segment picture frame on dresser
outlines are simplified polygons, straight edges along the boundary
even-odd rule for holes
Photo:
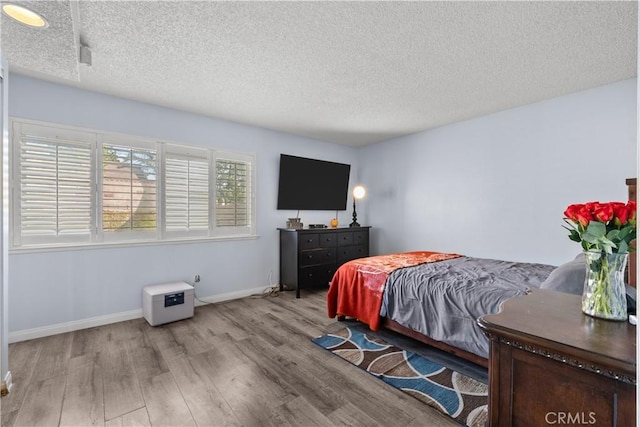
[[[356,227],[319,228],[295,229],[279,228],[280,246],[280,290],[295,290],[296,298],[300,298],[300,289],[319,288],[328,288],[330,282],[338,267],[351,260],[369,256],[369,236],[370,226]]]

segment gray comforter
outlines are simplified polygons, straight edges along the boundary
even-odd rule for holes
[[[437,340],[486,358],[488,357],[489,347],[488,340],[476,322],[478,318],[484,315],[498,312],[502,302],[510,298],[525,294],[528,289],[538,288],[555,267],[548,265],[523,263],[466,257],[459,258],[400,269],[395,271],[388,277],[382,303],[381,316],[386,316],[404,326]]]

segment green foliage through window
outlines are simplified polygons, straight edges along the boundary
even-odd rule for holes
[[[216,160],[216,203],[215,207],[216,215],[216,226],[221,227],[231,227],[248,226],[250,218],[250,201],[248,192],[250,179],[250,164],[244,162],[225,160]]]
[[[108,232],[131,231],[155,231],[157,226],[156,151],[125,146],[103,145],[102,181],[102,230]]]

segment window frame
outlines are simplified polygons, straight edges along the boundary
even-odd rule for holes
[[[159,183],[163,178],[160,175],[159,167],[160,161],[159,148],[154,141],[147,140],[140,138],[125,136],[106,135],[98,134],[97,139],[96,167],[95,172],[97,185],[96,186],[97,216],[96,225],[96,242],[102,242],[107,243],[124,241],[151,240],[158,240],[160,235],[161,214],[159,206],[158,194],[161,190]],[[144,150],[155,150],[156,159],[155,163],[156,173],[156,227],[155,231],[105,231],[103,228],[104,215],[103,206],[104,194],[103,190],[104,176],[101,172],[103,166],[105,145],[118,146],[136,148]]]
[[[161,227],[164,239],[179,239],[209,237],[212,233],[212,220],[213,214],[211,201],[212,199],[211,162],[213,156],[211,150],[200,148],[181,145],[170,143],[165,143],[162,148],[162,155],[163,159],[161,167],[163,179],[162,182],[164,191],[162,191],[162,222]],[[170,157],[185,160],[205,160],[207,165],[208,179],[207,201],[208,215],[208,220],[207,229],[197,230],[167,230],[167,187],[166,174],[167,164],[166,162]]]
[[[216,211],[214,207],[213,220],[213,225],[214,229],[218,230],[216,234],[223,236],[231,236],[256,235],[256,220],[255,216],[256,212],[255,203],[256,203],[255,186],[256,166],[255,155],[245,154],[227,151],[215,151],[213,157],[212,163],[213,181],[213,198],[212,202],[215,206],[216,201],[217,177],[216,163],[219,159],[223,160],[227,160],[235,162],[246,163],[250,165],[249,171],[250,175],[248,180],[249,184],[249,194],[247,198],[249,206],[249,226],[244,226],[228,227],[216,226]]]
[[[256,177],[256,154],[246,153],[167,141],[111,132],[82,128],[20,118],[10,118],[10,156],[12,168],[10,172],[10,192],[13,205],[10,210],[11,229],[12,234],[10,250],[14,252],[25,252],[47,250],[62,250],[74,248],[149,245],[216,240],[240,240],[257,238]],[[85,139],[91,146],[91,232],[86,239],[48,238],[41,236],[26,239],[21,233],[21,190],[20,185],[21,167],[20,158],[21,130],[23,126],[58,135],[74,135]],[[156,160],[156,231],[124,231],[112,232],[102,230],[103,220],[103,172],[103,144],[155,150]],[[166,159],[173,157],[183,157],[204,158],[205,153],[208,161],[208,229],[176,231],[166,230]],[[249,191],[247,198],[249,225],[241,227],[220,227],[215,224],[216,206],[216,160],[220,158],[248,163],[250,172],[248,183]]]
[[[96,220],[95,191],[91,191],[89,216],[91,223],[88,235],[22,236],[22,222],[14,221],[14,217],[21,216],[22,211],[21,184],[21,141],[22,131],[29,132],[29,129],[40,129],[41,134],[48,134],[43,137],[55,144],[62,145],[75,145],[80,146],[84,144],[91,149],[90,160],[91,164],[95,164],[95,141],[91,141],[90,134],[53,125],[49,126],[44,126],[39,123],[11,121],[11,129],[12,135],[10,147],[10,157],[12,164],[10,175],[10,195],[12,202],[10,213],[11,247],[34,247],[45,245],[93,244],[94,226]],[[95,188],[95,174],[90,173],[90,188]]]

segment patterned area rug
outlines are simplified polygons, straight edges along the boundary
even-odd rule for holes
[[[403,350],[376,338],[371,337],[353,328],[347,328],[339,333],[327,335],[313,339],[314,343],[326,349],[393,386],[434,407],[461,424],[472,427],[484,426],[487,420],[487,412],[488,386],[478,381],[435,363],[417,354]]]

